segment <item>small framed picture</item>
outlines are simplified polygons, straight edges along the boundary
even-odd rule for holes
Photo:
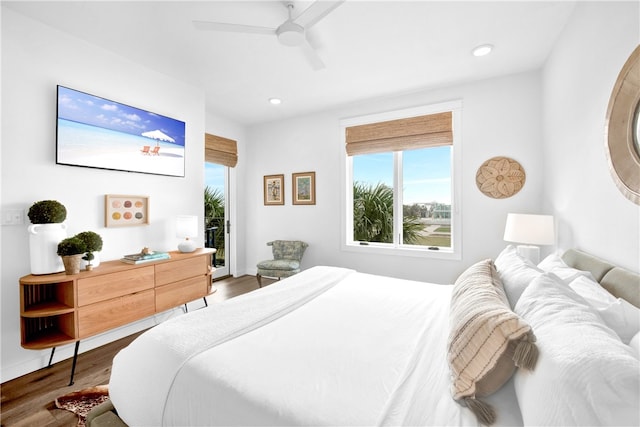
[[[149,196],[119,195],[105,195],[105,227],[117,227],[143,225],[149,224]]]
[[[284,205],[284,174],[278,175],[270,175],[264,176],[264,191],[264,206],[273,205]]]
[[[292,173],[293,201],[294,205],[316,205],[315,182],[315,172],[304,172],[302,173]]]

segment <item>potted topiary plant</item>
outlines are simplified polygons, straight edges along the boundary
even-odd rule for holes
[[[103,243],[101,236],[94,232],[90,231],[86,231],[79,233],[75,236],[84,242],[86,247],[86,252],[82,259],[82,260],[86,261],[84,268],[91,271],[94,266],[92,262],[96,257],[94,253],[99,251],[102,249]],[[98,261],[95,266],[99,265],[99,261]]]
[[[66,238],[59,242],[57,246],[57,253],[62,259],[65,271],[69,275],[78,274],[80,270],[80,265],[82,257],[87,250],[87,246],[83,240],[75,236],[74,237]]]
[[[67,213],[65,206],[61,203],[55,200],[42,200],[32,204],[28,211],[28,216],[32,224],[28,228],[30,243],[30,252],[31,270],[32,274],[48,274],[63,271],[65,270],[60,258],[56,254],[56,245],[63,239],[67,237],[65,221]]]
[[[44,201],[35,202],[30,208],[28,212],[28,216],[31,222],[35,224],[62,223],[66,218],[67,212],[65,206],[55,200],[42,200]]]

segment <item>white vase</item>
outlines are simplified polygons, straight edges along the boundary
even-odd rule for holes
[[[61,257],[57,255],[57,249],[58,243],[67,237],[66,224],[60,223],[51,223],[47,224],[33,224],[28,227],[29,237],[30,251],[31,273],[35,275],[40,274],[48,274],[60,272],[65,270]]]
[[[94,258],[91,262],[92,267],[95,268],[99,266],[100,265],[100,261],[99,252],[93,252]],[[89,262],[86,260],[82,259],[81,261],[81,265],[80,266],[81,270],[86,270],[86,268]]]

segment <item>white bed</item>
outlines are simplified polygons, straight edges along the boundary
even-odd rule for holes
[[[400,425],[479,425],[473,413],[452,398],[450,372],[447,360],[450,300],[453,286],[424,283],[371,275],[334,267],[315,267],[261,289],[165,322],[143,334],[115,357],[110,382],[110,396],[120,418],[130,426],[315,425],[347,426]],[[496,393],[487,398],[497,414],[495,425],[524,425],[518,395],[532,394],[527,390],[517,390],[533,382],[531,390],[544,385],[548,375],[539,374],[535,376],[517,374]],[[618,397],[623,412],[630,407],[617,422],[636,424],[637,403],[628,403],[639,397],[639,374],[629,376],[629,369],[640,370],[640,363],[629,346],[620,341],[623,365],[616,373],[628,379],[621,386],[626,396]],[[584,421],[580,416],[556,416],[554,408],[543,411],[566,423]],[[537,413],[539,406],[528,401],[523,406]],[[546,366],[550,363],[542,353],[539,365]],[[611,422],[611,417],[598,420],[602,425]],[[579,396],[570,403],[579,408]],[[600,381],[592,376],[588,381]]]

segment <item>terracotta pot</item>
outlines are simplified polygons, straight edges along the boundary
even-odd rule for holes
[[[63,256],[61,257],[64,265],[66,275],[72,275],[79,274],[83,254],[76,254],[78,255]]]

